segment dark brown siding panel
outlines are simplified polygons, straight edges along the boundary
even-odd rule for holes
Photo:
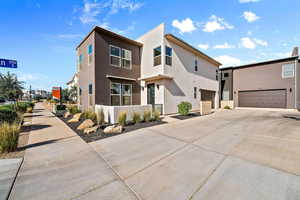
[[[238,96],[239,94],[239,106],[242,107],[248,107],[269,108],[286,108],[286,91],[287,90],[284,89],[280,90],[269,90],[249,91],[239,91]]]

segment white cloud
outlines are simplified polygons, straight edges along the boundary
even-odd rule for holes
[[[97,23],[99,22],[97,18],[98,14],[99,15],[102,8],[102,4],[94,2],[95,3],[85,2],[82,10],[82,14],[79,18],[82,23],[85,24]]]
[[[250,39],[251,38],[245,37],[243,38],[241,38],[241,45],[246,48],[251,49],[257,48],[256,47],[256,46],[255,42]]]
[[[214,59],[218,60],[222,65],[223,66],[238,65],[242,64],[241,63],[241,60],[237,58],[226,55],[221,55],[223,56],[219,56]]]
[[[111,5],[111,9],[110,13],[113,14],[117,13],[120,9],[127,9],[131,12],[136,10],[140,8],[143,4],[142,3],[130,0],[112,0]]]
[[[187,18],[181,21],[181,22],[178,20],[177,19],[173,20],[172,25],[173,27],[178,28],[181,34],[182,34],[186,32],[190,33],[195,30],[196,30],[196,28],[193,21],[189,18]]]
[[[266,41],[255,38],[254,39],[255,43],[262,46],[268,46],[268,43]]]
[[[129,25],[126,29],[122,30],[114,28],[113,27],[112,31],[122,35],[125,35],[129,33],[129,32],[134,30],[135,28],[135,22],[132,22],[131,25]]]
[[[226,49],[235,48],[235,46],[233,45],[231,45],[226,42],[224,44],[216,45],[213,47],[216,49]]]
[[[261,17],[258,16],[254,13],[249,11],[245,11],[243,14],[243,17],[250,23],[251,23],[259,19]]]
[[[248,3],[255,2],[259,2],[261,0],[239,0],[240,3]]]
[[[207,44],[200,44],[199,43],[198,48],[207,50],[210,46]]]
[[[234,27],[235,26],[231,25],[228,23],[222,18],[218,17],[214,15],[212,15],[209,19],[209,21],[205,23],[203,30],[205,32],[213,32],[219,30],[229,29],[233,29]]]

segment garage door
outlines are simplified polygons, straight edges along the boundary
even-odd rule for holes
[[[249,91],[239,91],[238,96],[239,107],[248,107],[269,108],[286,108],[286,90],[284,89],[279,89],[277,90],[269,90]]]

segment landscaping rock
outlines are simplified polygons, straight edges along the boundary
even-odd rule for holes
[[[74,115],[72,119],[68,120],[68,123],[74,123],[79,122],[80,118],[82,113],[78,113]]]
[[[71,115],[69,111],[68,111],[64,114],[64,118],[67,118]]]
[[[98,130],[99,126],[95,126],[93,127],[84,129],[84,133],[89,134],[96,132]]]
[[[109,126],[105,128],[103,132],[106,134],[117,134],[122,133],[123,129],[123,127],[119,125],[111,125],[113,126]]]
[[[84,120],[77,128],[77,130],[83,130],[87,128],[90,128],[94,126],[94,122],[92,120],[88,119]]]

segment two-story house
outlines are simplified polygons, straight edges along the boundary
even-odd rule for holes
[[[173,35],[165,33],[165,26],[162,24],[135,40],[132,40],[112,32],[96,26],[84,39],[77,47],[78,63],[79,106],[84,110],[92,108],[96,105],[115,106],[140,105],[152,104],[156,109],[160,109],[163,114],[177,113],[177,105],[183,101],[191,102],[193,111],[199,109],[199,104],[200,100],[207,100],[212,102],[214,108],[218,107],[219,98],[218,69],[221,64],[212,58]]]

